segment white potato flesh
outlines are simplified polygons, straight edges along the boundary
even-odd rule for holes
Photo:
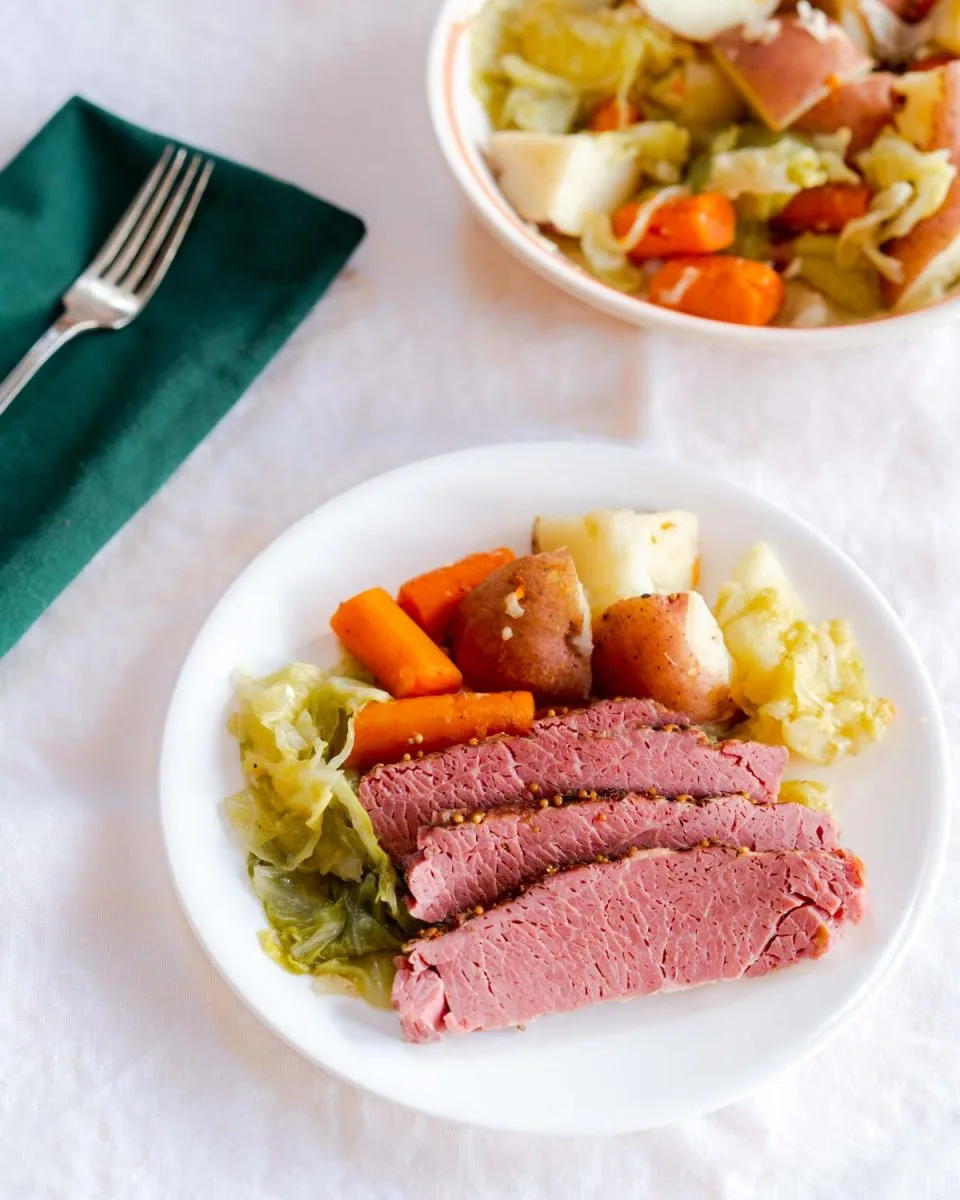
[[[539,517],[535,522],[533,542],[535,552],[548,552],[565,548],[570,551],[593,612],[601,612],[620,599],[651,593],[655,590],[648,563],[648,543],[636,536],[636,514],[631,510],[601,510],[582,517],[568,518]]]
[[[656,513],[641,513],[628,509],[597,510],[578,518],[539,517],[535,523],[533,540],[536,551],[548,551],[566,548],[570,551],[594,613],[602,612],[619,600],[650,593],[670,593],[690,590],[696,582],[699,550],[699,525],[695,514],[678,510]]]
[[[687,601],[685,635],[687,647],[698,666],[705,682],[730,685],[732,664],[720,627],[703,596],[696,592],[690,592],[685,594]]]
[[[696,41],[709,41],[723,31],[742,25],[758,25],[773,15],[780,0],[638,0],[639,6],[652,18],[672,32]]]
[[[627,155],[608,139],[587,133],[564,135],[509,130],[492,133],[489,144],[489,160],[505,198],[524,220],[551,228],[566,236],[581,237],[587,216],[595,213],[610,214],[633,195],[640,181],[641,167],[637,156]]]
[[[648,539],[649,569],[656,592],[671,593],[688,591],[695,586],[699,569],[699,521],[694,514],[679,509],[654,514],[637,514],[637,534]]]

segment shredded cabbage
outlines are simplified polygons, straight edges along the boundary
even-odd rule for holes
[[[887,279],[900,283],[903,276],[902,264],[883,252],[880,247],[891,240],[906,236],[922,221],[937,213],[944,203],[956,173],[946,150],[922,152],[906,140],[890,131],[885,131],[872,146],[857,156],[857,163],[875,193],[868,212],[845,227],[837,247],[837,262],[844,267],[852,267],[862,255]]]
[[[352,714],[365,704],[390,699],[381,689],[297,662],[263,679],[240,675],[236,684],[236,706],[228,725],[239,746],[245,788],[224,802],[227,819],[250,855],[251,880],[272,928],[260,940],[272,957],[290,970],[315,973],[321,965],[327,974],[339,970],[333,964],[396,948],[409,921],[398,901],[396,874],[354,789],[353,778],[343,767],[352,747]],[[363,989],[375,994],[372,971],[383,976],[382,964],[371,963]],[[367,969],[353,965],[350,972],[355,984],[358,971]]]
[[[797,192],[832,182],[859,183],[859,177],[844,162],[844,152],[848,134],[842,140],[835,135],[805,139],[789,134],[778,138],[769,145],[749,146],[713,153],[706,187],[710,190],[719,191],[733,201],[745,196],[771,198],[776,206],[772,216]]]
[[[602,0],[489,0],[472,22],[471,55],[474,87],[496,128],[548,133],[569,133],[586,106],[611,95],[626,100],[693,53],[687,45],[648,21],[639,8],[631,5],[611,10]]]
[[[804,234],[793,241],[797,277],[806,281],[830,300],[851,314],[863,317],[872,316],[883,309],[878,272],[869,260],[863,258],[851,265],[841,267],[837,261],[839,240],[836,236],[817,234]]]
[[[566,134],[572,129],[579,113],[581,104],[578,92],[568,81],[530,64],[517,54],[506,54],[500,59],[502,70],[512,85],[504,97],[500,117],[501,125],[527,131],[552,134]]]
[[[611,219],[607,214],[589,214],[584,224],[581,248],[586,261],[597,276],[620,290],[631,292],[639,290],[645,279],[645,273],[630,261],[628,254],[643,238],[658,208],[675,197],[689,193],[687,187],[677,186],[662,189],[642,198],[632,226],[624,237],[619,238],[614,234]]]
[[[383,900],[378,898],[376,877],[370,873],[359,883],[346,883],[331,875],[299,871],[285,871],[251,857],[249,870],[252,886],[272,927],[260,937],[262,947],[273,960],[294,974],[337,975],[372,1003],[388,1008],[393,975],[392,958],[401,947],[403,936]]]

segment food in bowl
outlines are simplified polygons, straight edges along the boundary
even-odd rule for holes
[[[864,868],[843,843],[823,782],[787,777],[791,756],[824,765],[882,738],[894,710],[871,693],[852,633],[834,623],[814,625],[771,548],[755,547],[733,571],[712,609],[697,589],[701,548],[696,514],[606,509],[576,516],[539,515],[527,546],[480,550],[408,580],[394,593],[376,585],[344,600],[329,619],[348,657],[338,675],[296,662],[263,679],[240,678],[230,728],[239,743],[245,787],[226,802],[226,817],[246,853],[251,883],[267,918],[262,947],[281,967],[397,1011],[403,1036],[414,1042],[509,1026],[597,1002],[758,975],[824,954],[865,909]]]
[[[761,0],[489,0],[471,22],[472,78],[492,128],[484,151],[501,192],[516,213],[576,264],[613,289],[680,313],[742,325],[812,327],[852,323],[926,307],[951,295],[960,283],[960,6],[949,0],[932,5],[880,0],[771,3]]]

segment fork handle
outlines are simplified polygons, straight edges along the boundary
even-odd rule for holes
[[[0,385],[0,416],[7,409],[23,388],[49,358],[63,345],[79,334],[95,327],[93,322],[78,320],[65,312],[55,322],[34,344],[24,357]]]

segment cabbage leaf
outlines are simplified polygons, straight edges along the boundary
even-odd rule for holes
[[[709,174],[705,188],[722,193],[734,201],[743,197],[766,198],[769,212],[750,214],[760,219],[768,219],[785,206],[791,196],[800,191],[833,182],[858,183],[860,177],[845,164],[844,155],[847,138],[827,137],[803,138],[790,134],[777,138],[768,144],[738,146],[712,155]]]
[[[934,215],[943,206],[957,172],[946,150],[922,152],[906,140],[890,131],[885,131],[872,146],[857,156],[857,163],[874,193],[868,212],[845,226],[838,245],[837,260],[842,267],[853,266],[861,256],[870,262],[882,276],[899,283],[903,276],[903,265],[880,249],[888,241],[906,236],[922,221]]]
[[[249,854],[250,878],[270,925],[260,942],[273,959],[292,972],[335,975],[368,998],[383,999],[384,981],[393,976],[388,965],[407,931],[415,928],[398,899],[396,872],[376,837],[368,815],[356,795],[354,776],[343,767],[352,747],[352,716],[361,706],[390,698],[376,687],[295,662],[272,675],[258,679],[241,675],[236,682],[236,706],[228,726],[238,743],[245,788],[224,802],[227,820]]]

